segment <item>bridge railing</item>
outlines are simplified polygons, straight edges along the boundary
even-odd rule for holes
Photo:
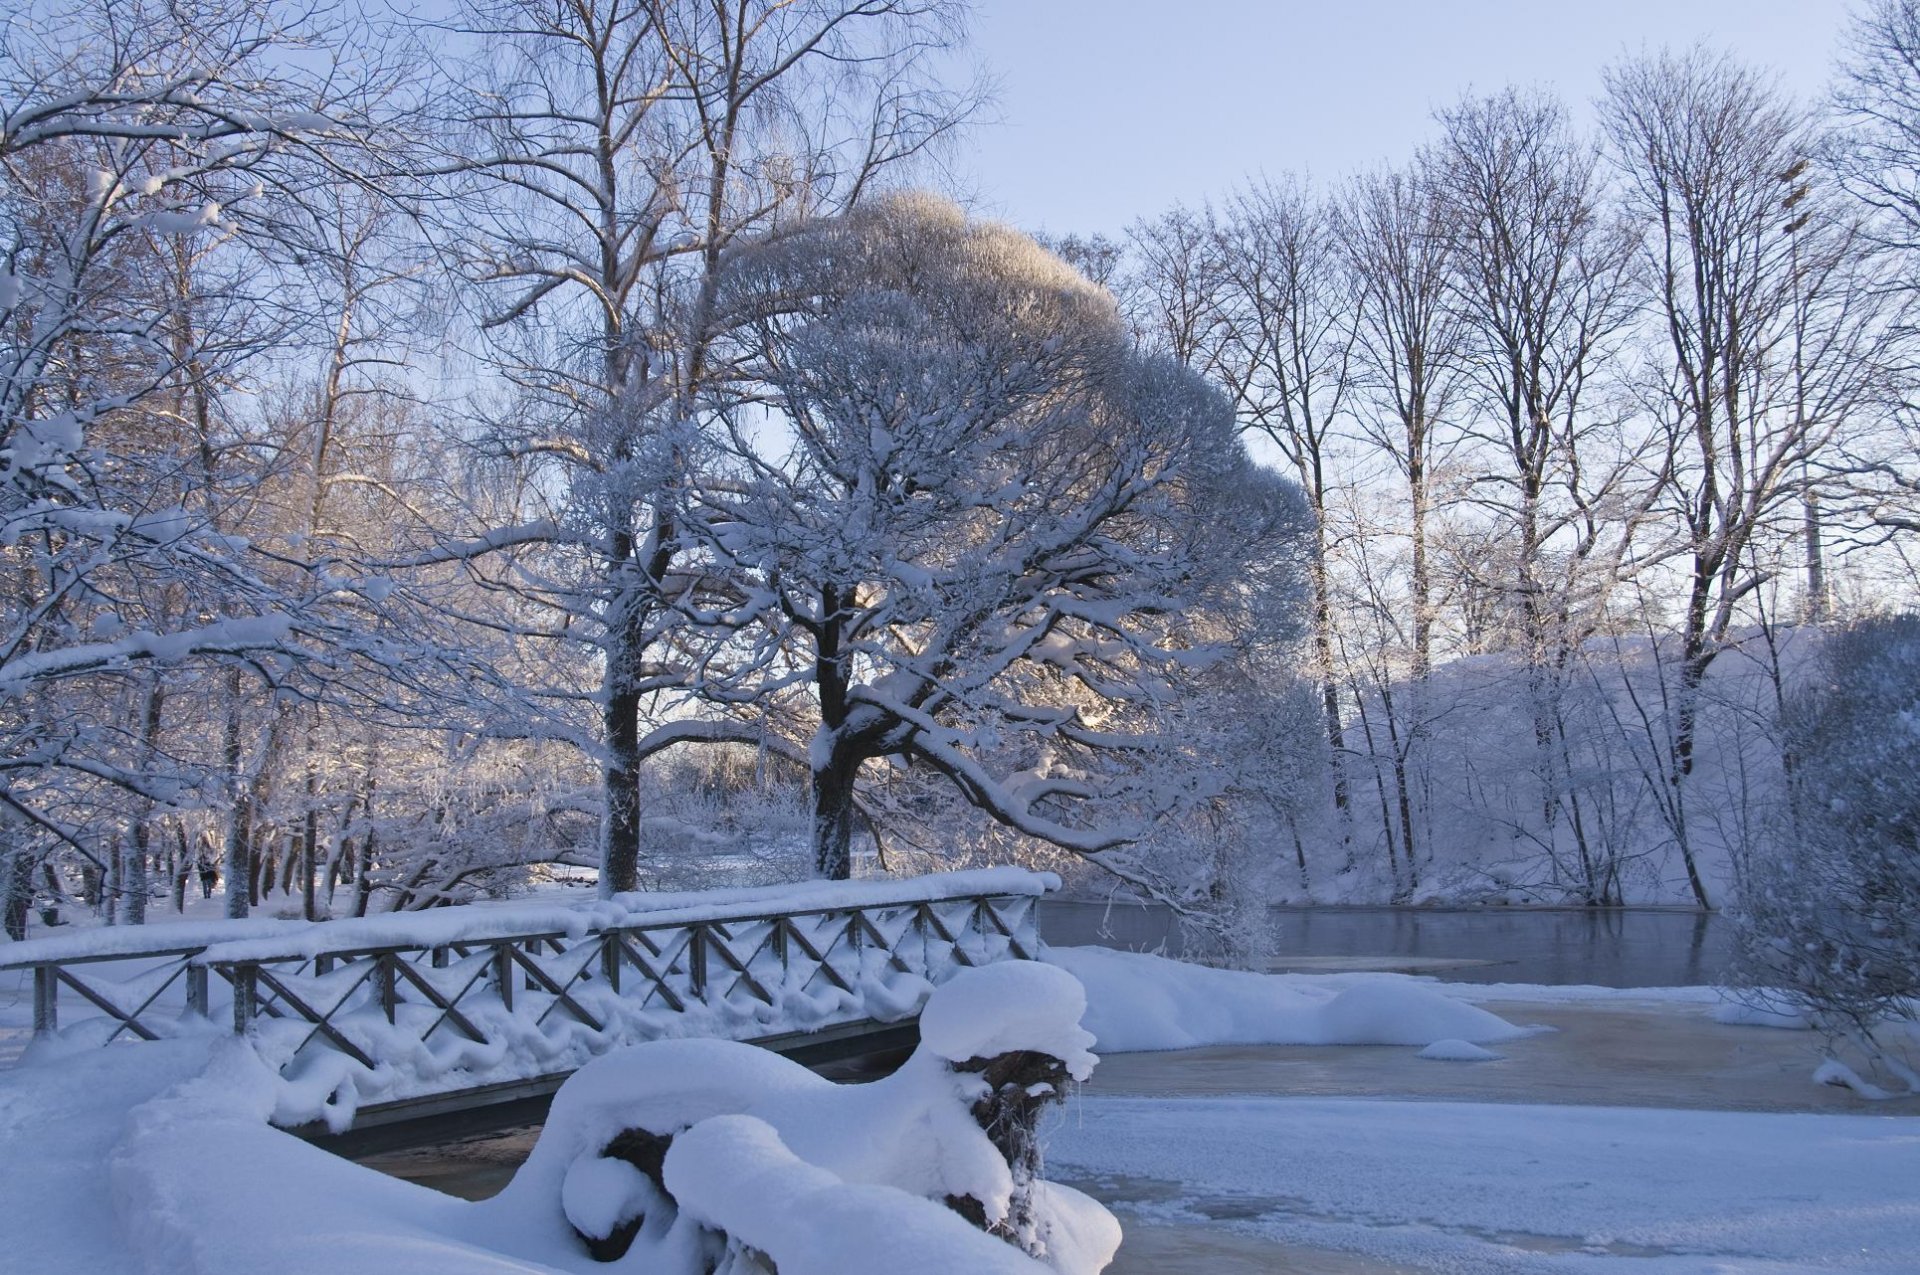
[[[448,909],[402,917],[299,925],[260,923],[268,932],[230,940],[205,925],[206,941],[134,947],[137,931],[115,931],[110,942],[31,941],[0,948],[0,968],[32,971],[35,1034],[103,1044],[229,1030],[246,1035],[287,1076],[379,1075],[379,1090],[400,1096],[573,1067],[614,1045],[662,1036],[700,1035],[750,1039],[868,1019],[891,1021],[911,1016],[928,989],[963,967],[1038,955],[1038,898],[1054,881],[1044,875],[995,870],[893,883],[811,883],[784,893],[764,890],[681,896],[655,908],[641,895],[578,909]],[[60,1031],[62,992],[83,1001],[91,1021]]]

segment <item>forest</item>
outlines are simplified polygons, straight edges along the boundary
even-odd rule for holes
[[[1436,111],[1411,162],[1327,179],[1235,174],[1114,236],[1022,230],[971,214],[944,161],[991,98],[966,63],[967,7],[955,0],[473,0],[415,17],[343,0],[36,0],[0,23],[0,894],[8,934],[93,915],[126,925],[201,908],[324,919],[571,886],[609,892],[1022,862],[1178,906],[1228,942],[1271,900],[1696,905],[1782,897],[1813,822],[1896,844],[1920,825],[1912,742],[1920,715],[1920,450],[1914,309],[1920,276],[1920,2],[1881,0],[1858,13],[1828,99],[1796,102],[1764,70],[1709,47],[1648,51],[1612,63],[1591,111],[1531,85],[1463,95]],[[1843,847],[1819,871],[1915,874],[1906,860],[1862,870]]]

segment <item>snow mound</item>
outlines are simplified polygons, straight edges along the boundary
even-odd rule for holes
[[[1448,1039],[1433,1042],[1415,1056],[1426,1060],[1467,1062],[1500,1060],[1506,1056],[1486,1049],[1467,1041],[1456,1039]]]
[[[503,1192],[469,1211],[469,1232],[502,1251],[564,1251],[574,1230],[600,1240],[639,1221],[629,1259],[664,1273],[686,1268],[701,1223],[772,1256],[781,1271],[1053,1271],[1058,1275],[1093,1275],[1108,1263],[1119,1242],[1118,1224],[1097,1204],[1069,1190],[1016,1180],[1011,1165],[976,1122],[971,1106],[989,1092],[982,1076],[954,1070],[953,1063],[1022,1049],[1049,1053],[1083,1079],[1094,1064],[1090,1034],[1078,1026],[1085,993],[1068,972],[1031,962],[1000,962],[960,973],[932,992],[924,1015],[922,1045],[898,1072],[866,1084],[837,1086],[771,1051],[719,1040],[661,1040],[616,1050],[583,1067],[560,1088],[535,1149]],[[646,1177],[607,1151],[615,1136],[634,1129],[667,1139],[666,1199]],[[971,1198],[989,1223],[1012,1225],[1046,1257],[1044,1266],[969,1224],[942,1201]],[[1031,1209],[1020,1210],[1021,1188],[1031,1189]]]
[[[1087,994],[1081,982],[1062,968],[1037,962],[1009,961],[965,971],[933,992],[920,1018],[921,1043],[941,1057],[956,1063],[1018,1051],[1036,1051],[1062,1060],[1075,1080],[1086,1081],[1096,1061],[1090,1049],[1095,1037],[1080,1025],[1087,1008]]]
[[[1427,984],[1399,975],[1271,975],[1216,969],[1143,954],[1088,947],[1049,948],[1046,959],[1078,977],[1086,989],[1088,1009],[1083,1020],[1102,1052],[1169,1050],[1228,1044],[1362,1045],[1427,1045],[1446,1039],[1488,1044],[1533,1034],[1489,1012],[1440,993]]]
[[[1321,1043],[1351,1045],[1429,1045],[1447,1039],[1482,1043],[1515,1039],[1530,1033],[1485,1010],[1456,1000],[1413,982],[1369,982],[1343,989],[1320,1009]]]
[[[930,1275],[1039,1275],[1050,1270],[1005,1242],[976,1229],[946,1207],[889,1185],[848,1183],[830,1171],[798,1158],[767,1122],[745,1114],[714,1117],[697,1124],[675,1139],[665,1158],[664,1181],[684,1214],[770,1256],[784,1275],[892,1275],[909,1270]]]
[[[93,1209],[97,1229],[133,1237],[147,1268],[173,1275],[221,1275],[262,1269],[288,1275],[404,1269],[408,1275],[538,1275],[620,1269],[672,1275],[719,1269],[751,1247],[769,1255],[784,1275],[899,1273],[1098,1275],[1119,1246],[1119,1224],[1095,1201],[1013,1166],[973,1115],[989,1084],[925,1045],[896,1074],[864,1085],[837,1085],[772,1052],[727,1040],[662,1040],[618,1050],[585,1066],[559,1089],[540,1140],[504,1192],[474,1204],[384,1176],[271,1127],[287,1086],[246,1040],[164,1042],[134,1051],[98,1051],[77,1066],[110,1072],[124,1054],[147,1051],[163,1064],[176,1054],[181,1083],[160,1090],[146,1083],[72,1095],[98,1133],[89,1135],[88,1189],[62,1195],[110,1201]],[[963,974],[934,995],[934,1037],[953,1051],[1063,1047],[1091,1066],[1077,1018],[1083,995],[1068,974],[1051,968],[1005,973],[996,965]],[[1022,1242],[1016,1245],[976,1227],[946,1202],[963,1196]],[[27,1236],[29,1254],[84,1252],[91,1236]],[[644,1143],[637,1130],[665,1143],[660,1171],[622,1158]],[[611,1265],[594,1261],[582,1238],[632,1245]],[[35,1269],[133,1269],[132,1253],[123,1262],[41,1262]],[[29,1106],[0,1089],[0,1131]],[[51,1069],[32,1078],[34,1094],[58,1091]],[[1008,1017],[1004,1030],[990,1021],[990,1004]]]
[[[651,1185],[639,1169],[622,1160],[591,1155],[577,1159],[567,1170],[563,1178],[561,1196],[563,1210],[571,1224],[583,1234],[598,1239],[609,1237],[617,1228],[642,1212],[654,1195]]]
[[[1766,1003],[1752,1003],[1742,1000],[1730,1000],[1716,1006],[1710,1015],[1715,1022],[1731,1025],[1758,1026],[1791,1030],[1806,1030],[1811,1028],[1811,1024],[1804,1014],[1783,1003],[1776,1007]]]

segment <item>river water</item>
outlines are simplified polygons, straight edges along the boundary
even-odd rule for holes
[[[1382,970],[1425,974],[1450,981],[1593,985],[1619,988],[1709,985],[1721,979],[1730,955],[1729,925],[1717,914],[1674,908],[1422,907],[1321,906],[1272,908],[1269,968],[1286,971]],[[1178,917],[1161,905],[1048,900],[1041,907],[1041,935],[1053,945],[1092,944],[1181,955],[1185,946]]]

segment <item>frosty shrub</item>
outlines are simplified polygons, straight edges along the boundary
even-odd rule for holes
[[[1825,641],[1812,678],[1786,701],[1780,722],[1791,778],[1776,851],[1756,858],[1737,918],[1736,982],[1750,989],[1773,989],[1834,1039],[1859,1044],[1874,1063],[1918,1091],[1920,1078],[1906,1062],[1890,1054],[1889,1024],[1915,1021],[1920,999],[1920,614],[1869,619],[1832,633]]]

